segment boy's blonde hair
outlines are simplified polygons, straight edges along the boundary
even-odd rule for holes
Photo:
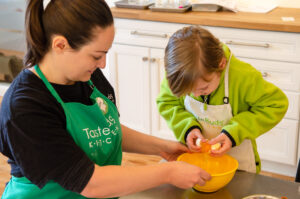
[[[219,66],[224,54],[221,42],[208,31],[200,26],[188,26],[190,27],[185,27],[175,32],[171,37],[169,41],[165,50],[165,57],[164,59],[165,63],[166,77],[168,81],[170,88],[174,95],[179,97],[190,93],[191,92],[195,81],[199,78],[205,78],[203,73],[210,73],[220,71]]]

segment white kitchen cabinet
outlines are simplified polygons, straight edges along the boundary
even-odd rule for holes
[[[114,44],[110,52],[110,56],[109,60],[110,66],[110,74],[114,75],[109,77],[115,89],[117,100],[117,105],[119,109],[120,115],[120,119],[123,124],[142,132],[148,134],[150,134],[151,129],[150,124],[150,94],[149,90],[150,86],[150,73],[149,62],[144,60],[150,56],[149,48],[124,45],[118,45]]]
[[[296,156],[297,158],[297,148],[298,140],[293,138],[297,137],[298,131],[298,120],[293,120],[283,119],[276,127],[272,129],[268,132],[260,136],[257,140],[257,144],[260,149],[261,147],[260,153],[259,153],[262,159],[270,161],[274,161],[274,162],[287,164],[293,166],[295,165],[297,161]]]
[[[152,135],[166,139],[172,140],[176,140],[175,136],[174,135],[167,125],[165,120],[161,117],[158,111],[156,103],[156,98],[158,95],[160,91],[160,86],[161,82],[165,75],[164,64],[164,50],[162,49],[151,49],[151,55],[152,59],[154,58],[153,62],[150,62],[150,66],[151,80],[152,84],[151,85],[151,111],[152,131],[151,129]]]
[[[119,109],[121,123],[129,127],[144,133],[167,138],[172,139],[172,133],[168,128],[164,120],[160,117],[156,108],[155,99],[159,92],[160,82],[163,77],[163,60],[164,52],[162,49],[114,44],[109,54],[109,69],[110,73],[109,78],[115,89],[117,100],[117,105]]]
[[[268,171],[291,176],[295,176],[297,166],[297,162],[300,155],[299,135],[300,79],[300,34],[294,33],[267,31],[232,28],[204,26],[223,42],[227,44],[234,54],[240,59],[251,64],[262,72],[263,77],[283,90],[289,99],[289,107],[287,113],[282,121],[276,126],[268,132],[257,139],[258,150],[262,161],[262,170]],[[110,54],[110,64],[109,68],[114,68],[110,71],[111,79],[116,89],[117,96],[119,101],[119,108],[122,121],[129,126],[143,132],[164,138],[175,139],[173,134],[168,128],[165,122],[158,114],[155,99],[159,91],[159,86],[164,74],[163,60],[164,52],[169,37],[177,30],[189,24],[182,24],[125,19],[115,18],[116,34],[113,50]],[[147,57],[147,61],[143,61],[143,57]]]

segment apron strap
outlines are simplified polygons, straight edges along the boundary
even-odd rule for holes
[[[225,71],[225,75],[224,79],[225,85],[225,95],[223,99],[224,104],[228,104],[229,102],[229,88],[228,84],[229,80],[228,81],[229,77],[228,79],[229,73],[229,68],[232,55],[231,51],[230,53],[230,56],[228,62],[227,60],[227,65]]]
[[[87,80],[89,81],[87,82],[89,86],[90,86],[93,91],[95,86],[91,80]]]
[[[59,103],[62,104],[64,103],[56,91],[46,78],[40,69],[38,65],[35,65],[34,68],[39,76],[53,96],[54,96]]]
[[[46,78],[38,66],[39,65],[35,65],[34,67],[37,73],[40,77],[53,96],[54,96],[59,103],[63,105],[64,103],[57,92],[56,91]],[[93,90],[94,90],[94,86],[95,87],[92,81],[90,80],[88,80],[88,84],[92,89]]]

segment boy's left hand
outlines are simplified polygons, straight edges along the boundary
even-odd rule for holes
[[[224,154],[229,151],[232,147],[232,143],[231,141],[226,134],[222,133],[221,134],[214,138],[209,141],[209,144],[213,145],[219,143],[221,144],[221,147],[219,149],[215,150],[211,150],[210,153],[213,156],[220,156]]]

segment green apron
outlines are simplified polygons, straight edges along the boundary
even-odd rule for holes
[[[90,79],[88,82],[93,91],[90,97],[94,105],[86,105],[74,102],[64,103],[55,90],[45,77],[37,65],[36,64],[35,69],[38,74],[49,90],[56,99],[63,107],[66,117],[67,130],[71,135],[76,143],[87,155],[93,162],[100,166],[109,165],[120,165],[122,158],[122,150],[121,148],[122,136],[118,113],[116,106],[106,97],[96,89]],[[13,176],[7,185],[1,199],[82,199],[86,198],[77,193],[66,190],[57,183],[52,181],[48,182],[41,190],[33,184],[25,177],[18,178]]]

